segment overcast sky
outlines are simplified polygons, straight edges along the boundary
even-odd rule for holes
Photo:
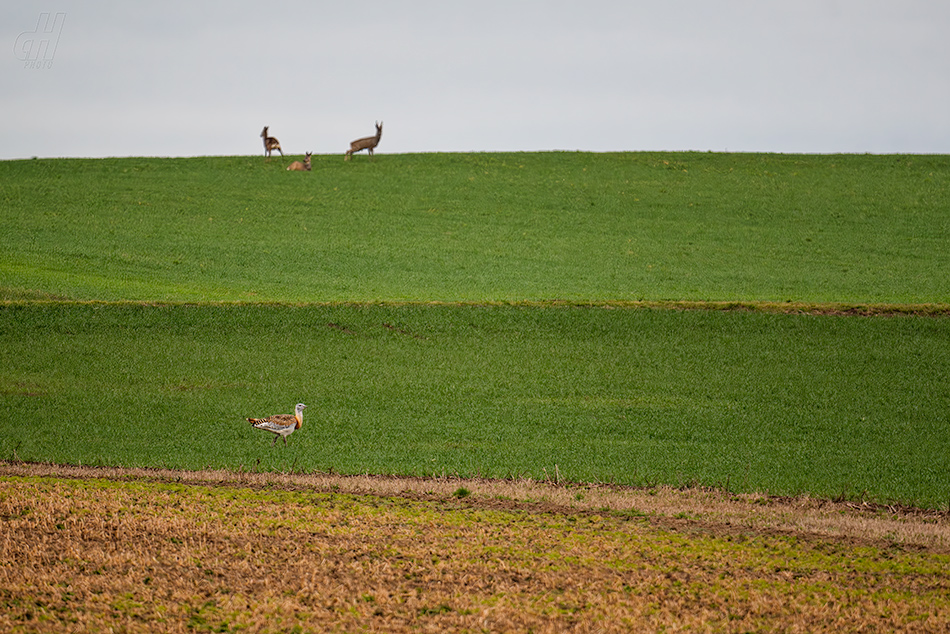
[[[831,153],[950,153],[950,3],[942,0],[473,0],[366,0],[266,3],[161,0],[157,2],[18,0],[0,7],[0,113],[0,158],[231,155],[263,154],[260,130],[267,124],[289,154],[343,152],[353,138],[373,134],[376,119],[386,122],[378,152],[585,150],[589,151],[690,150]]]

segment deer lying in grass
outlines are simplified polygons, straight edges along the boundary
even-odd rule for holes
[[[307,152],[305,158],[303,162],[297,161],[292,162],[286,169],[289,171],[311,171],[311,152]]]
[[[277,138],[268,136],[268,126],[265,126],[260,136],[263,140],[265,151],[265,155],[269,158],[273,150],[278,150],[283,157],[283,153]]]
[[[352,141],[350,145],[350,149],[345,153],[345,160],[349,160],[354,152],[358,152],[364,149],[368,150],[369,157],[373,157],[374,149],[378,144],[381,138],[382,130],[382,122],[376,122],[376,132],[375,136],[362,138]]]

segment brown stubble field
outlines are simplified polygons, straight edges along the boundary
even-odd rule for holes
[[[641,489],[556,484],[551,482],[348,477],[326,474],[279,474],[86,468],[0,462],[0,631],[309,632],[507,631],[566,632],[687,631],[887,631],[938,632],[950,630],[950,520],[945,513],[798,498],[784,499],[711,490]]]

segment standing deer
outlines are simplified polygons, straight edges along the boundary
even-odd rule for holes
[[[352,141],[350,145],[350,149],[345,153],[345,160],[349,160],[354,152],[358,152],[364,149],[368,150],[369,157],[373,157],[374,149],[378,144],[381,138],[382,130],[382,122],[378,122],[375,124],[376,128],[376,132],[375,136],[362,138]]]
[[[274,149],[278,150],[283,157],[283,154],[279,141],[274,137],[268,136],[268,126],[265,126],[260,136],[263,140],[265,151],[265,155],[269,158]]]
[[[307,152],[305,158],[303,162],[297,161],[292,162],[286,169],[289,171],[311,171],[311,152]]]

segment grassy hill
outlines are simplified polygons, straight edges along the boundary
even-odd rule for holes
[[[285,172],[290,159],[266,161],[261,157],[0,161],[0,190],[5,228],[0,237],[0,297],[157,301],[285,301],[292,302],[457,301],[476,302],[563,299],[575,301],[692,300],[890,303],[950,303],[950,156],[816,156],[690,153],[397,154],[344,163],[339,156],[314,157],[312,173]]]

